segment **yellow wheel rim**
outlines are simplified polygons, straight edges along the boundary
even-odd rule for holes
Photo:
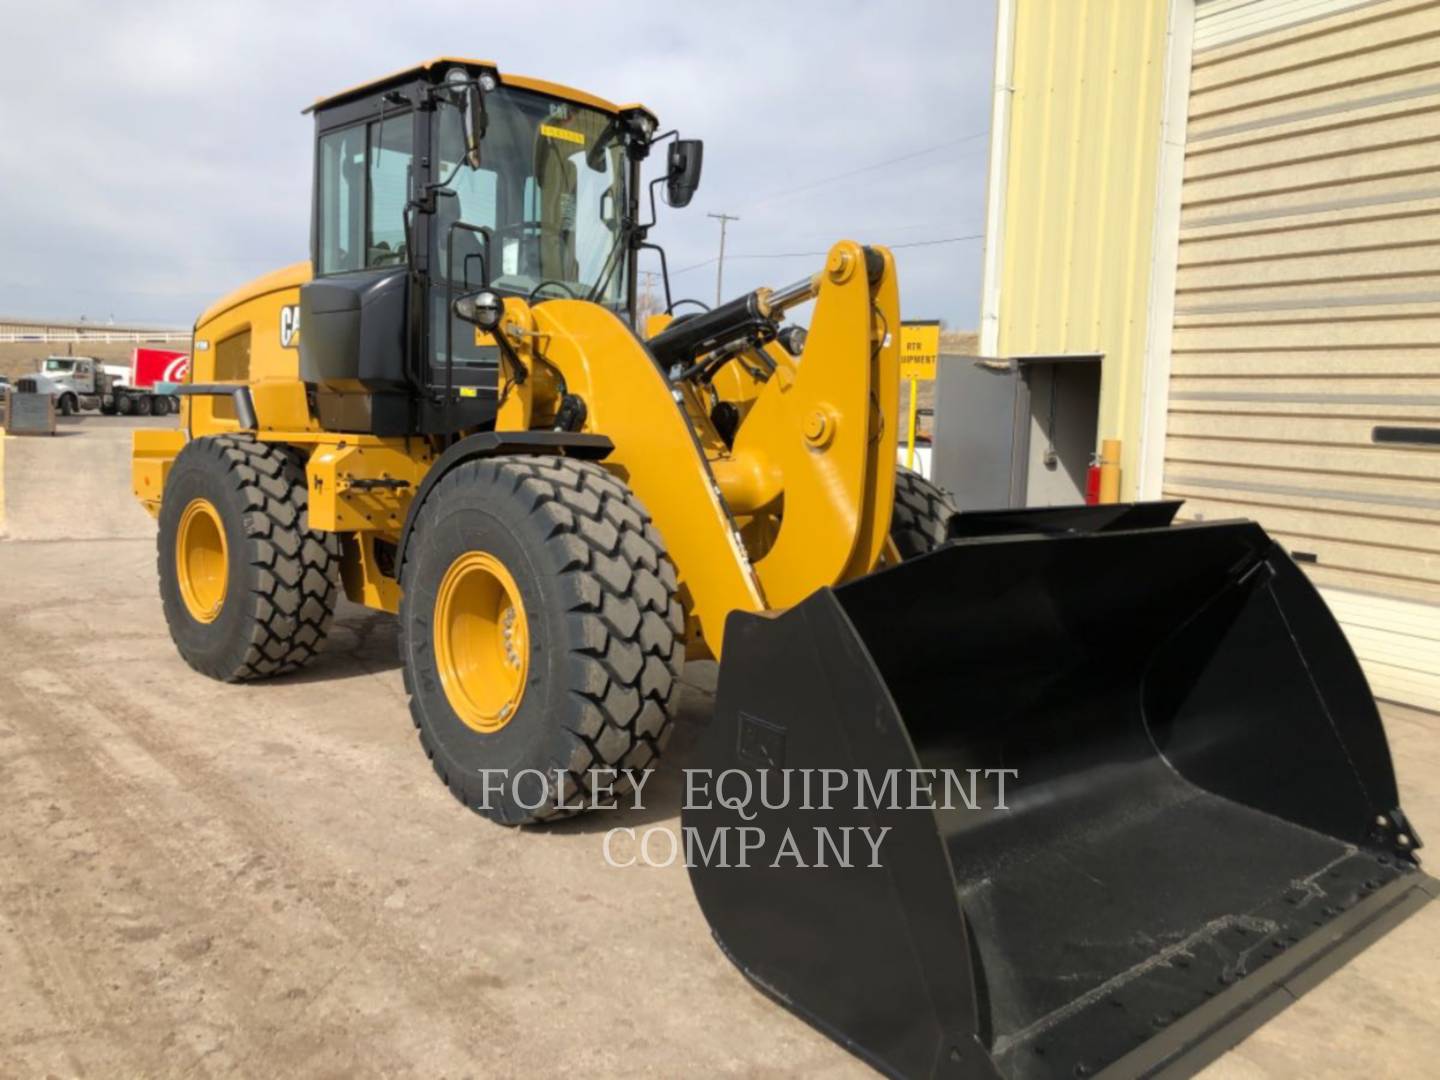
[[[189,614],[198,622],[211,623],[217,618],[223,606],[228,587],[228,548],[220,515],[212,503],[203,498],[195,498],[184,508],[177,533],[175,558],[180,592]]]
[[[466,725],[482,733],[492,733],[504,727],[516,713],[524,694],[529,661],[528,625],[517,584],[505,566],[491,554],[476,551],[461,555],[450,565],[439,587],[434,612],[436,659],[441,682],[451,707]]]

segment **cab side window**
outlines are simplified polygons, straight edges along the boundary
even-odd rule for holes
[[[414,154],[414,130],[411,116],[407,114],[369,125],[369,208],[367,216],[366,255],[365,265],[369,267],[404,264],[406,257],[406,247],[404,210],[409,197]]]
[[[360,269],[362,265],[360,239],[363,226],[364,196],[364,171],[366,126],[357,126],[323,135],[319,142],[318,273],[327,274]]]
[[[404,210],[411,188],[414,152],[412,116],[408,113],[327,133],[319,139],[318,274],[325,274],[403,264],[406,258]]]

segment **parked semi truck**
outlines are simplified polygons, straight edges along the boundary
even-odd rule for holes
[[[36,387],[56,397],[57,412],[67,416],[86,410],[96,410],[106,415],[165,415],[179,412],[179,401],[172,384],[142,372],[141,353],[157,351],[137,349],[129,369],[114,365],[106,365],[92,357],[48,357],[41,362]],[[185,354],[167,354],[183,358]]]

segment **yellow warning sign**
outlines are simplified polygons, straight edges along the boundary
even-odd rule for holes
[[[583,133],[542,123],[539,127],[540,134],[550,138],[576,143],[583,146],[586,142]]]
[[[901,330],[901,378],[933,380],[936,376],[940,330],[939,321],[903,322]]]

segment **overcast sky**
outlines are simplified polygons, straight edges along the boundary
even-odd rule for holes
[[[666,210],[652,236],[667,247],[672,272],[713,260],[674,277],[676,292],[714,301],[718,225],[706,212],[731,212],[724,292],[791,281],[818,266],[818,252],[840,237],[896,245],[906,318],[938,318],[967,329],[976,323],[981,241],[900,247],[982,233],[993,42],[994,0],[895,0],[881,2],[547,2],[154,3],[0,0],[6,43],[0,74],[0,308],[2,314],[188,324],[210,300],[266,270],[307,257],[313,123],[299,111],[319,96],[437,55],[491,58],[504,71],[547,77],[620,102],[643,101],[669,126],[705,140],[705,171],[699,194],[686,210]]]

